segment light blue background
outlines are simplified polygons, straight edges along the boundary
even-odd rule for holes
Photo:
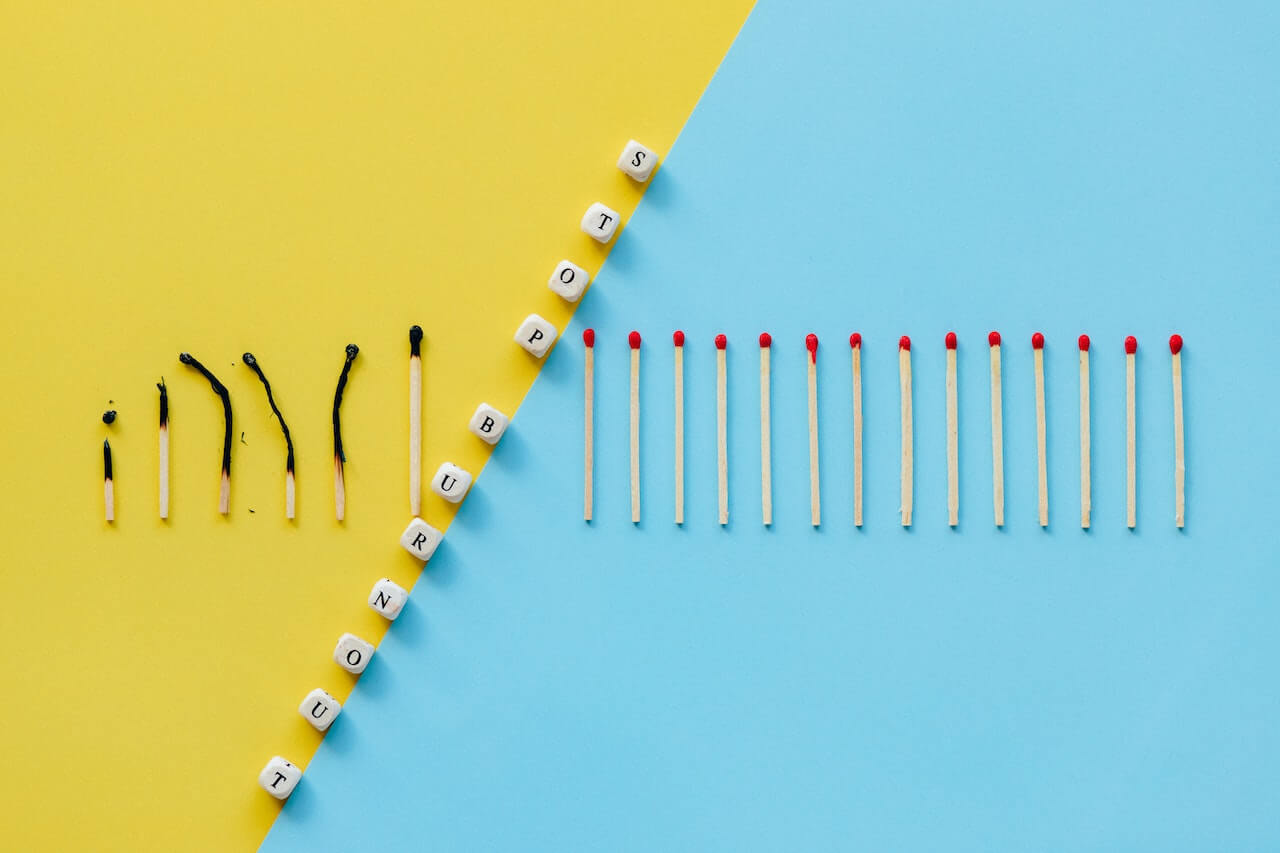
[[[266,841],[265,850],[1053,849],[1275,849],[1280,846],[1277,517],[1274,355],[1280,192],[1279,6],[1268,3],[884,3],[762,3],[753,14],[395,625]],[[897,335],[914,336],[917,524],[898,527]],[[961,526],[946,527],[942,339],[948,328],[960,333]],[[1004,332],[1007,528],[992,527],[986,331]],[[1079,530],[1076,334],[1093,336],[1094,530]],[[775,528],[759,525],[757,332],[773,332]],[[628,522],[626,331],[643,332],[643,523]],[[1030,333],[1046,333],[1052,527],[1037,528]],[[687,330],[687,525],[672,526],[671,332]],[[581,522],[581,328],[597,328],[596,522]],[[1167,334],[1185,335],[1188,528],[1173,528],[1171,399]],[[865,335],[866,525],[852,529],[848,333]],[[729,334],[731,526],[715,525],[714,333]],[[809,528],[803,336],[819,334],[823,526]],[[1124,529],[1123,336],[1138,335],[1139,526]]]

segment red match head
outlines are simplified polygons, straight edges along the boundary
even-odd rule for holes
[[[761,348],[769,348],[771,345],[771,335],[767,332],[762,332],[759,337],[759,343]]]
[[[861,333],[855,332],[850,335],[849,341],[851,348],[860,348],[862,344],[862,338]]]
[[[805,342],[806,348],[810,355],[812,361],[816,362],[816,354],[818,347],[818,337],[814,334],[811,333],[806,336]]]
[[[999,331],[993,331],[989,333],[988,338],[989,346],[995,347],[1001,345],[1001,337]]]
[[[899,344],[899,349],[901,350],[910,351],[911,346],[911,342],[909,336],[905,335],[900,337]]]
[[[588,328],[583,331],[583,342],[588,347],[593,347],[595,340],[595,334],[594,329]]]
[[[1078,339],[1078,346],[1080,351],[1087,352],[1090,348],[1091,341],[1087,334],[1081,334]]]
[[[1125,352],[1128,354],[1135,354],[1138,346],[1136,338],[1132,335],[1126,337],[1124,342]]]
[[[1045,340],[1044,335],[1039,332],[1033,333],[1031,341],[1033,349],[1037,350],[1041,350],[1044,348]]]
[[[715,345],[718,350],[725,350],[727,347],[727,337],[723,334],[719,334],[714,338]]]
[[[1183,345],[1183,340],[1181,336],[1177,334],[1172,334],[1169,340],[1169,346],[1172,354],[1179,354]]]
[[[683,347],[685,343],[685,333],[681,330],[676,330],[673,334],[673,344],[678,347]]]
[[[633,330],[629,333],[628,340],[631,349],[638,350],[641,345],[641,337],[639,333]]]
[[[958,342],[956,334],[953,332],[948,332],[945,337],[945,345],[948,350],[956,350]]]

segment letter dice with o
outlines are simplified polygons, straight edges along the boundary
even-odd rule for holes
[[[470,431],[482,440],[491,445],[496,444],[503,434],[509,423],[509,417],[483,401],[477,408],[470,421],[469,426]]]
[[[280,756],[273,756],[259,774],[259,785],[272,796],[280,800],[287,799],[296,787],[302,776],[302,770],[295,765]]]
[[[548,282],[548,287],[569,303],[575,303],[580,299],[590,280],[590,276],[585,269],[566,259],[561,261],[556,267]]]
[[[339,701],[322,689],[317,688],[311,691],[303,700],[299,707],[299,712],[313,727],[322,732],[326,731],[340,713],[342,707]]]
[[[536,313],[528,316],[519,327],[514,336],[515,342],[532,355],[538,358],[544,357],[554,341],[558,333],[556,327]]]
[[[598,242],[607,244],[613,237],[620,224],[620,216],[618,212],[601,203],[597,202],[591,205],[583,216],[581,222],[581,230]]]
[[[372,589],[368,599],[369,606],[390,621],[394,621],[400,614],[408,598],[408,592],[402,587],[387,578],[382,578],[376,582]]]
[[[375,650],[374,645],[350,633],[344,633],[339,639],[334,652],[334,661],[344,669],[353,674],[359,675],[365,670]]]
[[[658,162],[658,154],[637,141],[633,139],[627,143],[619,157],[617,165],[619,169],[638,182],[642,183],[647,182]]]
[[[424,562],[429,560],[442,540],[443,534],[420,518],[416,517],[409,522],[400,539],[400,544],[413,555]]]

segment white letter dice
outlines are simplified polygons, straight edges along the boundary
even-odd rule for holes
[[[586,270],[566,259],[561,261],[556,267],[548,282],[548,287],[568,302],[573,303],[578,301],[589,283],[590,277]]]
[[[381,578],[373,587],[368,599],[369,606],[392,622],[397,618],[408,598],[408,592],[397,584],[386,578]]]
[[[344,669],[353,674],[361,674],[367,666],[375,649],[374,645],[350,633],[344,633],[340,638],[335,649],[333,657],[335,662]]]
[[[429,560],[442,540],[443,534],[420,518],[415,517],[407,526],[400,539],[400,544],[417,558],[425,562]]]
[[[445,462],[438,469],[431,482],[431,488],[439,496],[452,503],[459,503],[464,497],[472,482],[472,474],[450,462]]]
[[[491,445],[496,444],[503,434],[509,423],[509,418],[495,408],[486,403],[482,402],[477,408],[470,421],[469,428],[476,436]]]
[[[531,354],[538,358],[542,358],[550,348],[558,333],[554,325],[537,314],[530,314],[523,322],[515,334],[514,339],[519,345]]]
[[[656,153],[632,138],[625,146],[617,162],[617,167],[635,180],[642,183],[646,182],[652,173],[658,162],[658,157]]]
[[[620,223],[620,217],[617,212],[601,203],[597,202],[590,206],[581,220],[581,228],[584,233],[601,243],[608,243],[612,238]]]
[[[302,772],[299,768],[280,756],[273,756],[259,774],[259,785],[275,798],[281,800],[287,799],[297,785],[301,778]]]
[[[341,711],[341,703],[325,691],[318,688],[311,691],[304,699],[299,707],[299,713],[315,728],[319,731],[326,731]]]

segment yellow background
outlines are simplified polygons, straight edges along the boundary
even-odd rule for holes
[[[0,11],[0,283],[4,293],[0,603],[7,646],[0,716],[0,847],[11,849],[233,849],[257,846],[279,808],[255,783],[261,765],[278,752],[305,766],[321,739],[295,711],[306,691],[320,685],[344,700],[355,682],[329,656],[343,630],[380,640],[386,624],[364,604],[371,583],[383,574],[410,586],[419,566],[396,542],[408,517],[405,446],[407,326],[426,328],[424,479],[446,458],[478,473],[489,450],[465,426],[480,400],[514,412],[540,365],[510,341],[521,318],[535,310],[562,328],[571,310],[545,286],[553,265],[565,256],[596,272],[607,251],[577,231],[581,212],[598,199],[629,215],[641,193],[613,164],[629,136],[666,153],[750,8],[747,0],[700,4],[668,0],[612,6],[562,0],[511,5],[281,2],[258,4],[2,2]],[[361,345],[344,403],[348,504],[346,524],[333,520],[329,409],[345,343]],[[236,418],[230,517],[215,513],[222,412],[207,383],[176,359],[188,349],[229,386]],[[298,521],[283,519],[283,442],[256,377],[238,361],[245,349],[259,357],[295,436],[298,456]],[[156,380],[166,377],[172,405],[172,505],[169,523],[156,518]],[[116,456],[117,523],[102,521],[101,439],[109,433]],[[450,507],[427,491],[423,514],[438,527],[451,520]],[[112,399],[121,417],[110,430],[98,420]]]

